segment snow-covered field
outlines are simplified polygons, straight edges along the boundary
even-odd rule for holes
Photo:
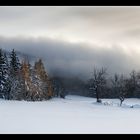
[[[70,95],[65,97],[66,99],[55,98],[49,101],[37,102],[15,101],[10,101],[0,100],[0,133],[46,133],[44,134],[51,133],[62,133],[60,134],[70,133],[74,134],[75,133],[87,133],[91,134],[98,133],[140,133],[140,99],[129,99],[125,100],[122,107],[118,107],[119,100],[115,99],[103,99],[103,101],[106,105],[100,105],[95,103],[96,99],[78,96],[74,96]],[[131,105],[134,105],[134,108],[130,108]],[[107,102],[110,104],[106,104]]]

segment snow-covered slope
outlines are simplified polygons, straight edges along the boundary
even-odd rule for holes
[[[68,133],[140,133],[140,108],[129,108],[121,107],[117,106],[120,100],[114,99],[103,99],[103,102],[110,102],[114,105],[101,105],[95,104],[96,99],[78,96],[72,96],[68,95],[70,96],[66,96],[66,99],[55,98],[49,101],[36,102],[18,101],[10,101],[0,100],[0,133],[63,133],[61,134]],[[140,104],[140,99],[128,99],[124,101],[124,105],[129,105]]]

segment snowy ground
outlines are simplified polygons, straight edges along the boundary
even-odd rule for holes
[[[119,100],[115,99],[103,99],[103,102],[107,105],[99,105],[95,103],[96,99],[78,96],[72,96],[68,95],[65,99],[55,98],[49,101],[37,102],[15,101],[10,101],[0,100],[0,133],[46,133],[63,133],[61,134],[70,133],[86,133],[90,134],[99,133],[140,133],[140,99],[129,99],[125,100],[122,107],[118,107]],[[134,105],[134,108],[130,108],[131,105]],[[106,104],[107,101],[110,104]]]

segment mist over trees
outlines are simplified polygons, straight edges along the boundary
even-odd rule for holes
[[[99,99],[104,98],[118,98],[120,101],[120,106],[125,99],[126,98],[139,98],[140,96],[140,73],[133,70],[134,71],[130,72],[129,76],[125,76],[122,74],[114,74],[114,76],[110,77],[104,73],[106,73],[106,70],[102,68],[100,69],[94,69],[93,74],[93,75],[89,81],[87,83],[88,86],[87,87],[89,90],[90,93],[92,91],[93,94],[90,94],[90,97],[95,97],[97,98],[97,102],[98,102],[102,101]],[[89,96],[88,93],[87,95]]]
[[[123,74],[119,74],[115,73],[112,77],[108,72],[107,69],[103,67],[101,68],[93,68],[92,74],[90,79],[86,81],[83,80],[78,77],[71,77],[71,78],[63,76],[53,75],[49,76],[42,59],[37,59],[34,63],[30,64],[28,57],[19,58],[16,51],[14,49],[9,53],[7,53],[0,48],[0,98],[8,100],[16,100],[37,101],[48,100],[54,97],[58,97],[63,98],[68,94],[80,95],[82,96],[93,97],[97,99],[97,102],[101,102],[101,98],[118,98],[120,101],[120,106],[125,99],[126,98],[140,98],[140,73],[134,70],[129,73],[128,77]]]

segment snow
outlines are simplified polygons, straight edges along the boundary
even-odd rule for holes
[[[0,100],[0,133],[3,134],[30,134],[28,133],[35,134],[35,133],[42,134],[46,133],[53,134],[78,134],[82,133],[87,134],[106,134],[131,133],[135,134],[140,133],[140,99],[126,99],[123,103],[122,107],[118,106],[120,102],[118,99],[102,99],[103,103],[102,104],[96,103],[96,99],[85,97],[80,96],[68,95],[66,99],[54,98],[48,101],[33,102],[23,101],[12,101]],[[133,105],[133,108],[130,107]]]

